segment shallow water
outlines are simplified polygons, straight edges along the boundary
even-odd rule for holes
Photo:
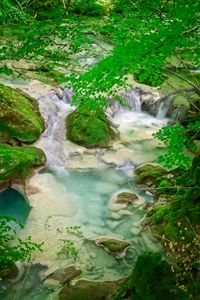
[[[34,242],[44,242],[43,251],[35,253],[33,260],[34,265],[23,283],[22,279],[18,284],[12,285],[3,283],[1,290],[3,299],[42,300],[57,299],[58,286],[53,286],[45,279],[57,269],[64,268],[72,264],[83,271],[82,277],[94,280],[116,280],[125,276],[130,272],[139,253],[148,250],[155,250],[159,248],[159,244],[152,242],[148,231],[143,231],[140,224],[146,213],[144,204],[152,201],[152,197],[146,195],[144,190],[136,186],[134,182],[134,169],[138,164],[148,161],[155,161],[162,149],[151,135],[167,122],[160,120],[141,112],[126,111],[116,114],[113,120],[119,127],[121,140],[114,143],[112,149],[91,151],[72,143],[66,143],[65,138],[64,121],[67,109],[71,110],[67,104],[55,98],[55,93],[49,98],[50,89],[38,86],[36,81],[32,86],[23,88],[33,96],[37,85],[37,91],[35,95],[39,100],[40,109],[46,120],[47,128],[36,144],[46,152],[48,160],[47,166],[30,178],[27,183],[26,190],[29,201],[32,208],[28,214],[22,211],[21,206],[16,208],[16,216],[26,219],[25,228],[18,234],[23,238],[31,235]],[[102,247],[96,245],[95,241],[103,236],[129,241],[131,245],[124,256],[120,258],[110,254]],[[140,200],[138,205],[124,206],[117,210],[111,209],[111,198],[119,191],[127,191],[137,193]],[[75,259],[66,249],[60,253],[63,241],[70,239],[79,253]],[[69,226],[79,226],[83,235],[69,232]],[[57,135],[60,125],[62,130]],[[41,94],[46,94],[42,99]]]

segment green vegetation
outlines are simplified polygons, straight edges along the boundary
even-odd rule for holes
[[[29,237],[25,240],[20,239],[17,235],[17,230],[24,227],[15,219],[5,216],[0,216],[0,276],[9,274],[9,268],[12,272],[12,267],[15,262],[21,261],[30,260],[34,251],[39,250],[41,251],[42,244],[33,243],[31,240],[31,237]],[[12,273],[10,276],[12,277]]]
[[[102,108],[109,106],[113,98],[123,103],[118,91],[131,88],[130,75],[138,82],[154,86],[161,90],[166,86],[173,90],[175,96],[171,104],[172,116],[182,107],[181,123],[167,126],[158,131],[155,136],[166,148],[166,153],[158,159],[167,170],[160,166],[147,164],[136,169],[136,183],[146,185],[154,191],[155,204],[151,207],[147,216],[148,223],[163,243],[164,253],[145,253],[139,256],[129,282],[119,293],[116,299],[150,300],[171,299],[184,300],[189,299],[198,300],[200,295],[199,272],[200,234],[199,230],[200,220],[200,160],[199,155],[200,129],[200,88],[198,77],[195,72],[199,70],[199,47],[197,35],[198,30],[199,4],[198,0],[143,0],[128,1],[124,0],[107,1],[83,0],[41,0],[29,1],[2,0],[0,10],[0,31],[1,35],[0,72],[7,76],[23,76],[27,78],[41,78],[54,84],[65,82],[74,91],[73,102],[78,108],[68,116],[66,122],[68,139],[86,147],[108,147],[117,134],[110,124]],[[0,142],[15,144],[16,141],[30,143],[36,140],[44,129],[44,124],[35,101],[29,97],[2,85],[0,89]],[[32,167],[44,163],[45,159],[44,155],[40,150],[30,147],[13,147],[2,143],[0,147],[0,185],[6,184],[18,176],[25,177]],[[27,257],[38,247],[34,244],[27,244],[18,239],[19,247],[13,249],[7,242],[14,240],[8,220],[0,219],[3,237],[0,250],[5,252],[1,259],[6,261],[3,268]],[[94,52],[95,62],[84,69],[77,67],[82,56],[95,45],[101,49],[101,53]],[[78,252],[72,239],[66,238],[59,252],[77,258]],[[173,84],[174,78],[177,78],[187,85],[178,90]],[[115,252],[118,246],[111,239],[105,246]],[[111,47],[109,51],[105,47],[101,40]],[[15,66],[17,61],[21,67]],[[32,64],[24,67],[27,62]]]
[[[117,300],[123,299],[126,297],[131,297],[128,299],[143,300],[156,300],[161,299],[166,300],[168,299],[173,300],[186,300],[188,299],[184,291],[179,288],[175,286],[175,277],[173,273],[169,264],[163,258],[160,253],[148,252],[139,256],[136,263],[135,267],[129,280],[125,288],[120,291],[118,295],[113,299]]]
[[[0,144],[0,186],[7,184],[5,183],[10,183],[13,179],[21,177],[20,178],[24,179],[28,175],[31,169],[35,166],[39,166],[45,163],[45,156],[42,150],[38,149],[34,147],[13,147],[9,145],[4,144]]]
[[[26,95],[14,90],[9,87],[6,87],[0,84],[0,132],[6,134],[8,137],[8,142],[10,138],[14,138],[22,142],[26,142],[30,143],[35,141],[39,136],[44,129],[44,123],[39,111],[38,105],[36,101],[30,97]]]

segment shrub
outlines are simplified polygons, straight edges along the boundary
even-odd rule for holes
[[[16,219],[6,216],[1,216],[0,214],[0,270],[2,270],[10,268],[14,263],[18,261],[22,261],[26,260],[30,261],[32,254],[35,250],[41,250],[41,248],[42,244],[38,244],[31,241],[30,235],[27,239],[23,240],[18,237],[17,238],[17,234],[16,230],[23,227]]]
[[[95,16],[104,15],[106,11],[103,5],[102,5],[95,0],[73,0],[69,8],[69,11],[76,14],[85,15]]]

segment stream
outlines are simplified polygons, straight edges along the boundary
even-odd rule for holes
[[[113,115],[112,120],[118,127],[120,134],[120,140],[114,142],[112,148],[106,149],[94,149],[90,150],[66,140],[65,136],[65,120],[67,115],[75,109],[64,97],[60,98],[54,89],[34,80],[29,83],[16,84],[12,82],[6,84],[19,88],[38,100],[41,112],[46,124],[46,129],[34,146],[40,148],[45,152],[47,159],[46,166],[38,170],[27,180],[25,191],[31,210],[22,209],[22,204],[16,205],[19,201],[19,196],[15,190],[0,195],[0,214],[8,213],[12,216],[20,216],[24,221],[24,229],[19,232],[20,237],[24,238],[30,234],[34,242],[44,242],[43,251],[35,253],[31,267],[27,267],[29,275],[15,284],[3,283],[0,292],[0,298],[6,300],[14,299],[41,300],[59,299],[58,293],[61,287],[54,281],[49,279],[51,274],[60,269],[66,268],[71,265],[82,271],[81,277],[90,280],[107,281],[105,280],[115,281],[128,275],[131,271],[138,254],[146,250],[157,250],[160,246],[151,235],[150,231],[142,228],[141,223],[146,213],[146,205],[153,201],[151,194],[146,193],[144,189],[136,186],[134,176],[134,169],[139,165],[146,162],[155,162],[158,156],[162,152],[162,148],[152,135],[161,127],[166,124],[167,120],[151,116],[147,113],[142,113],[139,96],[132,91],[127,98],[130,105],[134,102],[130,109],[120,110]],[[118,255],[113,255],[96,242],[106,238],[126,241],[131,244],[127,249]],[[139,196],[137,202],[129,206],[122,204],[114,205],[113,199],[121,192],[135,193]],[[65,249],[61,251],[64,240],[71,240],[78,254],[76,258]],[[9,199],[9,210],[7,211],[1,199]],[[72,232],[76,225],[82,233]]]

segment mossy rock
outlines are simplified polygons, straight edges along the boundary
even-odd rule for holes
[[[140,166],[135,170],[136,178],[136,183],[139,184],[146,184],[147,182],[151,185],[156,183],[157,179],[165,174],[166,174],[167,171],[163,168],[161,166],[150,164],[146,164],[141,166]]]
[[[34,147],[13,147],[9,145],[4,144],[0,144],[0,187],[5,185],[12,181],[14,179],[18,177],[25,178],[29,173],[32,167],[37,166],[44,164],[46,159],[44,154],[43,151]]]
[[[99,108],[92,109],[87,105],[82,105],[74,111],[68,115],[66,123],[67,129],[67,138],[73,142],[88,148],[99,147],[108,147],[110,142],[115,139],[117,135],[115,130],[111,126],[108,121],[104,112]]]
[[[116,202],[114,203],[119,204],[125,204],[130,205],[128,204],[133,204],[140,199],[138,197],[135,193],[123,192],[122,192],[118,194],[117,197]]]
[[[0,84],[0,131],[1,135],[6,134],[11,138],[14,138],[22,142],[32,143],[36,140],[44,129],[44,122],[40,114],[38,105],[37,101],[25,94]]]
[[[188,100],[184,96],[180,95],[176,95],[173,100],[172,102],[172,106],[174,107],[178,107],[182,106],[189,110],[190,108],[190,104]]]
[[[116,293],[119,287],[119,286],[124,285],[127,283],[127,278],[126,278],[115,281],[90,281],[85,279],[81,279],[76,282],[72,285],[67,284],[60,290],[59,295],[59,300],[104,300],[109,300],[114,299],[113,297]]]
[[[120,240],[112,238],[106,237],[101,237],[103,238],[99,238],[96,242],[96,244],[102,246],[104,249],[112,254],[119,254],[125,251],[126,251],[127,248],[131,246],[131,244],[127,241]]]

